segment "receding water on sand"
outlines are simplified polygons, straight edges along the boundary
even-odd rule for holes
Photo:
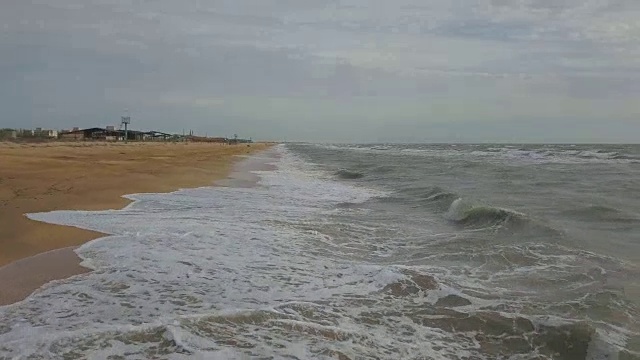
[[[378,358],[383,359],[620,359],[639,358],[638,311],[623,289],[638,272],[629,261],[573,245],[571,231],[528,212],[466,198],[463,191],[474,182],[442,182],[447,169],[434,169],[425,161],[418,175],[419,165],[383,157],[442,156],[432,149],[348,149],[301,145],[276,147],[244,162],[222,186],[184,190],[169,194],[141,194],[129,196],[136,201],[123,210],[93,212],[63,211],[29,215],[33,219],[91,229],[113,235],[81,246],[77,251],[93,272],[49,285],[19,304],[0,308],[0,358],[168,358],[243,359],[247,358],[330,359]],[[475,184],[480,188],[483,175],[472,163],[498,152],[500,161],[512,161],[506,150],[469,150],[473,162],[459,165],[454,171],[476,171]],[[633,218],[633,209],[618,206],[620,214],[598,208],[577,211],[566,217]],[[594,152],[593,158],[577,152],[580,161],[623,161],[606,152]],[[509,181],[525,181],[516,173]],[[528,155],[524,161],[542,161]]]

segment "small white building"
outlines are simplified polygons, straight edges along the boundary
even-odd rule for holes
[[[45,130],[45,134],[50,138],[58,138],[59,133],[58,132],[57,130]]]
[[[39,128],[34,129],[36,130],[27,130],[23,132],[23,136],[25,134],[28,136],[46,137],[49,138],[58,138],[58,134],[59,134],[57,130],[50,130]]]

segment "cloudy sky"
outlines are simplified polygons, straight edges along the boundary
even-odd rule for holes
[[[114,125],[125,108],[129,110],[134,128],[180,132],[191,129],[204,135],[238,135],[264,139],[347,142],[408,141],[565,141],[640,142],[640,0],[127,0],[1,0],[0,13],[0,127],[28,127],[61,128]]]

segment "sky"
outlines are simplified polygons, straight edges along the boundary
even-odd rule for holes
[[[340,142],[640,142],[640,0],[167,0],[2,0],[0,8],[0,127],[62,128],[116,125],[126,110],[135,129],[175,132],[189,131],[208,136],[239,136],[267,140]]]

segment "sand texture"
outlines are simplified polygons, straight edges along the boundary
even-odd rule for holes
[[[55,250],[18,260],[0,268],[0,306],[10,304],[25,298],[44,284],[54,280],[63,279],[75,275],[81,274],[90,271],[79,265],[81,260],[74,251],[72,247]]]
[[[169,192],[177,189],[210,185],[228,174],[237,155],[244,155],[267,148],[269,144],[231,145],[204,143],[99,143],[89,142],[30,144],[0,143],[0,298],[16,298],[7,294],[16,292],[17,285],[32,281],[31,291],[35,289],[33,284],[42,284],[54,278],[62,278],[82,271],[70,249],[64,253],[43,254],[39,261],[69,262],[69,268],[59,269],[56,265],[26,266],[29,262],[4,266],[18,260],[57,249],[72,248],[102,235],[94,232],[71,227],[48,224],[30,220],[23,214],[67,209],[84,210],[119,209],[130,203],[121,195],[145,192]],[[40,273],[53,272],[58,274],[42,276],[36,274],[21,281],[12,280],[13,285],[6,282],[10,270],[14,273],[22,273],[30,269]],[[47,266],[55,268],[52,272]],[[17,292],[24,295],[24,290]]]

